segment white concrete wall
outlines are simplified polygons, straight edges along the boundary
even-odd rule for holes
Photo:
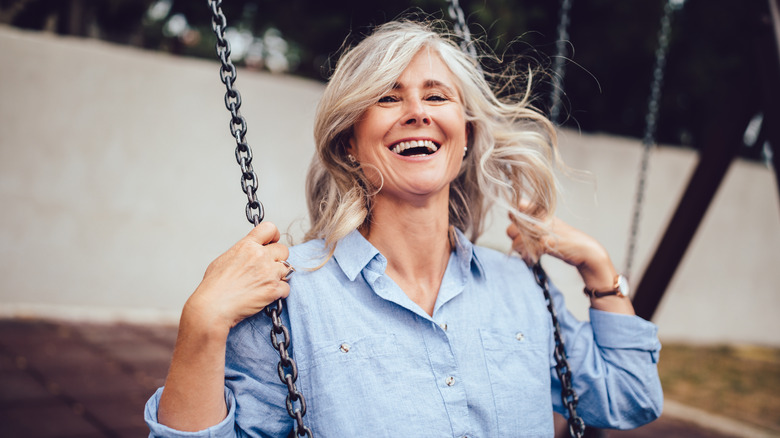
[[[233,157],[234,143],[228,133],[228,114],[222,103],[224,88],[218,79],[217,63],[180,58],[87,40],[64,38],[0,27],[0,316],[38,316],[100,320],[175,321],[181,306],[198,282],[207,263],[250,229],[243,215],[245,198],[239,187],[239,171]],[[779,309],[780,209],[772,173],[760,165],[736,161],[676,275],[656,317],[663,338],[710,343],[754,343],[780,345],[780,321],[773,313]],[[242,111],[248,122],[250,143],[254,148],[261,196],[270,219],[299,241],[305,227],[304,174],[313,150],[312,119],[323,86],[312,81],[241,71],[237,83],[244,99]],[[591,171],[596,182],[563,179],[565,190],[559,215],[602,240],[620,268],[624,262],[640,149],[636,140],[563,131],[560,145],[566,162],[574,168]],[[636,271],[641,272],[656,244],[696,163],[696,155],[682,149],[660,148],[653,152]],[[575,270],[549,260],[547,269],[569,298],[570,308],[583,317],[587,307]],[[498,214],[493,227],[480,243],[507,250],[504,214]]]

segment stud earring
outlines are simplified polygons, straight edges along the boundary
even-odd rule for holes
[[[466,147],[465,145],[464,148],[463,157],[465,157],[467,153],[468,149],[467,145]]]
[[[355,165],[357,162],[356,158],[351,154],[347,154],[347,160],[353,165]]]

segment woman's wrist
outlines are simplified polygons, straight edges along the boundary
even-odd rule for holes
[[[616,281],[618,274],[615,268],[610,264],[609,268],[606,265],[603,269],[599,269],[596,271],[579,271],[583,280],[586,289],[594,291],[601,291],[599,292],[614,290]]]
[[[586,289],[597,292],[606,292],[615,290],[617,286],[618,273],[607,252],[601,245],[598,245],[589,252],[586,261],[578,266],[578,270],[583,280]],[[596,293],[590,294],[591,307],[598,310],[606,311],[631,315],[635,314],[633,307],[629,298],[618,294],[599,297]]]
[[[617,284],[619,276],[615,273],[615,269],[610,262],[603,270],[599,270],[599,274],[594,274],[593,278],[591,278],[590,283],[586,282],[586,294],[590,296],[591,307],[598,310],[631,315],[635,314],[632,303],[627,295],[623,295],[619,290],[622,286]],[[604,294],[606,292],[610,292],[618,290],[618,293]]]
[[[584,261],[577,266],[578,270],[586,288],[591,290],[602,291],[610,290],[614,287],[615,279],[618,274],[605,248],[597,244],[590,249]]]
[[[194,294],[186,302],[182,311],[179,330],[186,330],[198,338],[208,340],[213,340],[224,344],[232,325],[231,323],[217,314],[217,309],[198,297]]]

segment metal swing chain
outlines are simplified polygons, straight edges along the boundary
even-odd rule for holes
[[[585,424],[581,417],[577,414],[578,397],[573,388],[572,376],[565,349],[564,341],[561,335],[561,329],[558,321],[557,314],[549,290],[549,284],[547,275],[540,263],[536,263],[533,267],[534,276],[537,283],[541,288],[543,293],[551,316],[555,346],[554,351],[555,365],[556,373],[561,383],[561,399],[569,414],[568,420],[568,424],[570,435],[575,438],[581,438],[585,430]]]
[[[645,129],[642,141],[643,149],[637,183],[630,230],[629,239],[624,272],[626,276],[630,277],[635,255],[638,238],[641,215],[649,166],[650,153],[655,144],[655,135],[659,110],[659,104],[671,29],[671,20],[673,11],[683,3],[679,0],[667,0],[661,22],[661,27],[658,34],[658,44],[655,54],[655,64],[645,123]]]
[[[241,97],[234,85],[236,77],[236,69],[230,58],[231,51],[229,42],[224,33],[227,26],[226,18],[221,9],[222,0],[208,0],[212,15],[211,23],[213,32],[216,36],[216,52],[221,62],[220,77],[227,90],[224,99],[225,105],[231,115],[230,124],[230,131],[236,142],[235,157],[241,169],[241,187],[248,201],[245,209],[247,220],[256,227],[264,218],[264,209],[256,194],[258,185],[257,177],[252,166],[252,153],[245,136],[247,130],[246,121],[240,113]],[[281,317],[284,307],[284,299],[279,299],[273,304],[266,307],[263,312],[271,318],[272,326],[270,336],[273,347],[277,350],[280,358],[277,368],[279,378],[287,387],[286,407],[288,415],[295,420],[294,435],[312,437],[312,430],[303,423],[303,417],[306,412],[305,398],[295,385],[298,375],[297,365],[288,352],[291,340],[289,330],[284,326]],[[277,338],[282,335],[281,341]]]
[[[475,46],[472,44],[470,32],[465,19],[465,15],[457,0],[449,0],[450,4],[448,11],[450,17],[453,21],[453,27],[456,35],[457,35],[461,38],[460,45],[462,51],[468,54],[476,62],[479,68],[478,58]]]
[[[556,44],[556,56],[554,60],[553,73],[553,79],[551,99],[550,120],[557,125],[559,120],[561,101],[561,95],[563,92],[563,83],[565,72],[565,55],[566,45],[569,39],[568,29],[570,22],[569,14],[571,9],[572,0],[562,0],[557,31],[558,34]]]

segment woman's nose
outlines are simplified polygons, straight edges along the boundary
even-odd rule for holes
[[[421,102],[417,101],[413,101],[408,103],[407,113],[405,115],[402,120],[404,125],[413,125],[417,124],[426,125],[430,125],[431,121],[430,115],[427,112],[425,106]]]

